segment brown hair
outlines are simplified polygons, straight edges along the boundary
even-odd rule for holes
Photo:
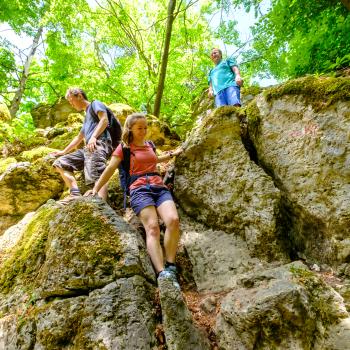
[[[68,97],[72,95],[76,97],[77,96],[80,94],[81,94],[83,98],[87,101],[88,101],[88,99],[86,93],[81,88],[73,87],[71,88],[69,88],[66,93],[65,98],[68,99]]]
[[[133,137],[131,129],[137,120],[144,119],[146,120],[146,116],[144,114],[140,113],[133,113],[127,117],[125,121],[123,130],[122,135],[122,142],[123,142],[125,146],[129,147],[132,141],[133,141]]]

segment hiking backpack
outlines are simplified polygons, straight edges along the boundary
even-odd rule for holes
[[[111,110],[107,107],[106,106],[108,121],[108,125],[106,129],[109,133],[111,137],[113,149],[115,149],[119,144],[121,140],[122,130],[121,124],[120,123],[118,119]],[[91,103],[91,107],[90,111],[91,115],[95,118],[96,121],[99,121],[99,118],[94,110],[93,105],[93,100]]]

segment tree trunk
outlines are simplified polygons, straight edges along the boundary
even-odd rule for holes
[[[159,79],[157,88],[157,92],[154,104],[154,109],[153,114],[157,117],[159,117],[162,97],[163,93],[164,85],[166,74],[168,59],[170,43],[172,31],[172,27],[174,19],[174,12],[176,4],[176,0],[169,0],[168,9],[167,26],[165,40],[161,66]]]
[[[11,103],[9,111],[10,111],[11,118],[14,118],[19,108],[20,103],[25,89],[26,83],[28,79],[30,67],[32,60],[35,54],[37,48],[39,44],[39,41],[43,31],[43,27],[40,27],[37,32],[33,40],[33,43],[30,50],[23,68],[22,74],[19,82],[19,86]]]
[[[350,11],[350,0],[341,0],[342,4]]]

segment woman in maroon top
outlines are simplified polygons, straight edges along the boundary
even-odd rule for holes
[[[179,288],[176,277],[175,257],[179,239],[179,219],[176,207],[169,190],[167,188],[159,175],[155,175],[157,162],[166,161],[184,151],[180,148],[172,152],[167,152],[162,155],[157,156],[153,150],[152,146],[145,140],[147,132],[147,123],[146,118],[143,114],[135,113],[128,116],[125,122],[122,138],[124,147],[130,147],[130,176],[136,175],[137,179],[130,186],[130,196],[131,206],[140,219],[146,231],[146,241],[147,249],[157,274],[158,278],[169,278],[173,281],[175,286]],[[119,145],[112,155],[110,163],[94,186],[92,193],[94,195],[107,183],[123,159],[123,154],[122,145]],[[159,226],[158,215],[160,216],[166,226],[164,239],[165,257],[166,262],[164,263],[163,252],[160,243],[160,230]]]

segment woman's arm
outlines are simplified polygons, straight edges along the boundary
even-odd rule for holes
[[[99,192],[99,191],[109,180],[110,179],[121,162],[121,159],[116,156],[112,156],[109,164],[103,172],[97,182],[96,182],[92,191],[92,195],[94,195]]]
[[[163,153],[162,155],[158,156],[157,157],[157,163],[158,163],[170,160],[172,158],[182,153],[184,148],[180,147],[173,151],[168,151]]]

